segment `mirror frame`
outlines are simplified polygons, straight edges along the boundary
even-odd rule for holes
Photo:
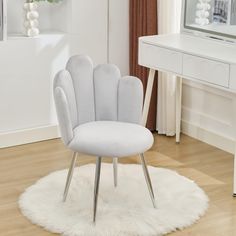
[[[234,35],[226,34],[214,31],[207,30],[203,29],[199,29],[195,27],[187,26],[186,23],[186,14],[187,14],[186,10],[187,6],[187,1],[189,0],[182,0],[182,4],[181,21],[181,33],[185,33],[194,35],[200,37],[206,37],[211,39],[224,41],[230,43],[236,43],[236,34]]]

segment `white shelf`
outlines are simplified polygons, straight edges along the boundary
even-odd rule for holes
[[[67,36],[67,33],[59,31],[43,31],[45,32],[41,32],[38,36],[33,37],[29,37],[25,35],[21,34],[9,34],[7,38],[7,40],[22,40],[22,39],[26,40],[39,39],[47,37],[52,37],[59,36],[64,37],[62,36]]]

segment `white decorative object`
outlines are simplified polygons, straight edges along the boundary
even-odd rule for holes
[[[144,177],[140,171],[141,165],[125,165],[119,164],[119,180],[117,188],[113,188],[113,169],[111,164],[102,163],[101,181],[100,190],[97,221],[95,225],[92,222],[92,205],[94,180],[93,176],[95,167],[94,164],[86,165],[75,169],[68,197],[66,203],[62,202],[63,193],[66,175],[68,170],[63,170],[54,172],[38,181],[38,182],[27,189],[20,198],[19,203],[22,213],[35,224],[39,225],[52,232],[62,234],[68,236],[105,236],[103,235],[115,236],[162,235],[187,227],[194,223],[204,214],[208,207],[208,198],[202,189],[195,183],[191,180],[171,170],[148,166],[153,183],[154,191],[157,197],[157,209],[154,209],[149,199],[150,197],[147,190]]]
[[[38,22],[39,14],[37,10],[38,4],[34,2],[30,2],[32,3],[24,3],[25,17],[24,24],[25,30],[25,34],[30,37],[34,37],[38,35],[39,35],[39,31],[38,27],[39,23]]]
[[[207,25],[208,25],[210,21],[209,20],[211,5],[209,4],[210,0],[198,0],[198,2],[196,6],[196,14],[195,23],[202,26]]]

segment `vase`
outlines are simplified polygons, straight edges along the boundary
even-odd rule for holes
[[[34,2],[26,3],[28,2],[25,2],[23,7],[24,9],[24,15],[25,19],[24,20],[25,35],[29,37],[34,37],[38,35],[39,35],[39,28],[38,30],[39,20],[38,22],[39,14],[37,10],[38,6],[38,4]]]

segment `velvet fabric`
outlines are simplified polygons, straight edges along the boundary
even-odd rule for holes
[[[125,122],[103,121],[97,121],[79,125],[74,131],[74,137],[69,145],[69,148],[75,151],[90,155],[96,156],[107,157],[123,157],[135,155],[142,153],[150,149],[153,144],[153,136],[151,132],[147,129],[140,125]]]

